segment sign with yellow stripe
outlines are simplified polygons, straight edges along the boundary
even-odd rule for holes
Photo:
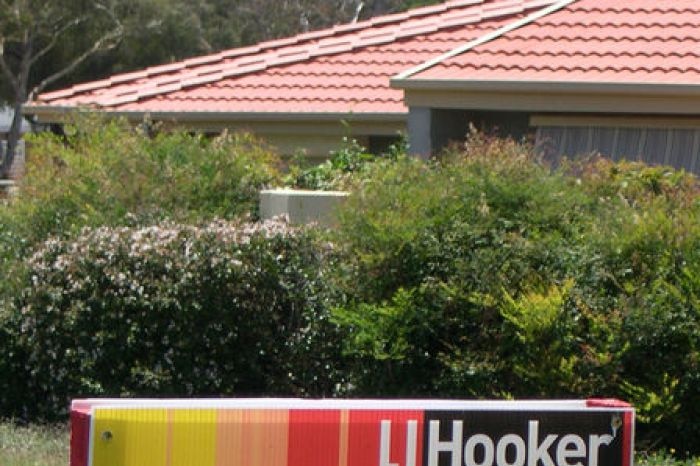
[[[71,466],[631,466],[634,412],[628,404],[614,400],[556,401],[551,402],[399,400],[311,400],[250,399],[246,400],[76,400],[72,408]]]

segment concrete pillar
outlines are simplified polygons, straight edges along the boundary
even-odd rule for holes
[[[12,166],[10,168],[9,179],[19,179],[25,174],[25,144],[24,140],[18,140],[15,151],[15,155]],[[1,164],[6,153],[7,141],[0,141],[0,162]]]
[[[407,125],[409,142],[409,154],[426,159],[432,155],[433,148],[432,141],[432,112],[430,108],[426,107],[410,107],[409,112]]]

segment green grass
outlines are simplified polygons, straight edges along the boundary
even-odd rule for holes
[[[675,451],[659,451],[647,453],[641,453],[637,452],[635,460],[635,466],[700,466],[700,457],[688,458],[684,460],[680,460],[674,457]]]
[[[26,427],[20,427],[10,423],[0,423],[0,465],[5,466],[68,466],[69,440],[69,430],[65,425],[54,426],[32,425]]]

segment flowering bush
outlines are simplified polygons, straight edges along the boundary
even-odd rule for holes
[[[6,390],[23,392],[23,411],[50,417],[65,413],[70,397],[97,395],[243,395],[247,394],[328,395],[338,381],[332,370],[338,357],[335,329],[326,316],[331,292],[323,278],[322,265],[331,252],[310,232],[294,228],[279,220],[262,223],[235,223],[218,220],[201,227],[164,223],[144,228],[108,228],[86,229],[74,240],[49,239],[29,261],[28,282],[16,300],[14,322],[25,369]]]
[[[46,132],[32,136],[26,176],[20,181],[18,195],[6,204],[0,203],[0,287],[0,316],[3,311],[3,298],[16,295],[24,277],[25,261],[38,246],[50,237],[67,238],[78,234],[83,227],[149,225],[167,219],[178,222],[202,223],[215,218],[257,217],[259,191],[277,178],[277,157],[261,143],[249,135],[225,133],[214,138],[175,130],[154,134],[131,126],[126,121],[79,117],[66,126],[63,138]]]

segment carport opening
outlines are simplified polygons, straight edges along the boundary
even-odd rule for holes
[[[438,153],[443,149],[451,144],[464,142],[472,124],[481,133],[498,137],[508,137],[518,140],[534,137],[534,129],[530,125],[530,112],[509,112],[442,109],[432,109],[431,114],[431,137],[434,153]]]

